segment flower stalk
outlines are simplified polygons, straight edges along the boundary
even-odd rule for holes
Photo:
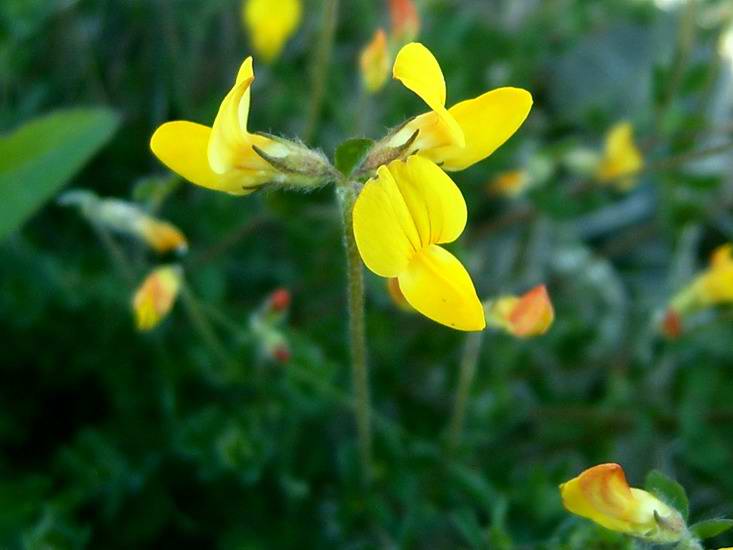
[[[337,196],[342,216],[343,238],[346,257],[349,322],[349,332],[354,402],[360,460],[364,479],[368,483],[371,477],[371,450],[372,444],[370,398],[366,352],[364,293],[364,282],[362,261],[356,243],[353,230],[353,208],[358,194],[353,182],[347,182],[337,187]]]
[[[455,451],[460,446],[462,435],[467,405],[479,358],[483,337],[483,332],[474,332],[467,335],[465,344],[460,364],[458,387],[457,387],[453,413],[449,427],[448,441],[450,450]]]

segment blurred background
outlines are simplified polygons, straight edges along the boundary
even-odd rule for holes
[[[503,85],[530,89],[535,105],[523,127],[492,157],[453,177],[469,203],[469,225],[452,250],[466,262],[482,298],[524,292],[536,284],[547,284],[557,317],[548,334],[527,340],[488,330],[480,348],[460,445],[451,449],[445,441],[467,337],[393,305],[383,280],[367,272],[367,328],[375,433],[375,479],[370,490],[361,484],[351,403],[340,222],[331,187],[308,194],[262,192],[240,199],[179,182],[148,150],[149,137],[166,120],[185,119],[210,124],[252,42],[238,0],[3,0],[0,4],[0,248],[0,548],[399,548],[631,549],[631,543],[564,512],[556,486],[589,466],[618,461],[637,487],[651,468],[660,468],[687,487],[693,520],[733,514],[733,315],[725,306],[705,308],[665,335],[661,322],[670,300],[706,266],[711,251],[733,238],[733,7],[728,0],[415,0],[420,23],[417,38],[433,51],[445,72],[449,105]],[[381,138],[390,127],[426,110],[417,98],[391,79],[375,94],[364,90],[358,58],[378,27],[391,26],[387,0],[340,0],[329,38],[333,0],[303,0],[301,21],[272,64],[256,59],[249,128],[301,139],[329,155],[347,137]],[[189,242],[186,257],[160,256],[133,239],[110,235],[55,200],[63,185],[133,202],[178,226]],[[131,307],[134,290],[153,266],[180,261],[187,281],[183,296],[155,331],[137,332]],[[602,152],[607,131],[622,120],[631,124],[646,167],[623,187],[596,182],[587,166]],[[253,321],[276,288],[288,289],[290,310],[268,337]],[[72,107],[71,114],[13,139],[14,130],[42,115]],[[520,171],[523,185],[505,190],[495,181],[508,171]],[[724,534],[715,548],[733,544]]]

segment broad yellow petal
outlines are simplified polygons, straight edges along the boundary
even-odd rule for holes
[[[241,66],[234,86],[225,97],[221,104],[213,124],[211,136],[208,146],[208,156],[211,167],[216,173],[223,173],[241,165],[243,158],[250,154],[250,141],[247,130],[247,125],[250,103],[250,88],[254,78],[252,67],[252,58],[248,57]]]
[[[444,77],[438,62],[431,52],[422,44],[414,42],[405,46],[399,51],[393,66],[393,77],[421,98],[437,115],[443,128],[447,133],[451,144],[460,147],[465,146],[465,140],[463,132],[455,119],[445,108],[446,96],[446,87]]]
[[[467,219],[467,209],[465,201],[459,189],[449,176],[434,163],[419,156],[412,156],[405,161],[395,160],[387,166],[393,176],[411,216],[418,233],[422,248],[432,244],[447,243],[456,240],[464,230]]]
[[[152,151],[167,167],[193,183],[203,187],[238,195],[249,194],[253,190],[248,188],[251,183],[240,172],[230,172],[223,174],[217,174],[210,168],[207,153],[207,148],[211,131],[209,127],[186,121],[172,121],[164,124],[157,129],[151,138],[150,145]]]
[[[465,147],[447,146],[437,147],[420,153],[440,164],[443,169],[450,171],[463,170],[489,156],[512,136],[522,124],[529,114],[533,101],[530,93],[520,88],[505,87],[489,91],[474,99],[463,101],[450,108],[449,112],[460,126],[465,136]]]
[[[279,55],[288,39],[298,27],[301,17],[301,0],[246,0],[243,5],[243,19],[250,35],[251,41],[256,53],[270,63]]]
[[[407,205],[394,178],[386,166],[381,166],[377,172],[377,176],[367,182],[356,200],[353,211],[353,229],[358,249],[364,262],[371,271],[383,277],[395,277],[407,267],[408,262],[420,245],[420,239]]]
[[[414,255],[405,272],[401,273],[398,278],[400,288],[408,303],[420,313],[437,322],[458,330],[471,331],[479,331],[485,328],[484,311],[469,275],[459,260],[446,250],[436,245],[431,245]]]

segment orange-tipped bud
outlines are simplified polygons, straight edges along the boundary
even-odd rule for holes
[[[646,491],[629,487],[622,466],[610,463],[596,466],[584,471],[577,477],[559,486],[564,507],[572,513],[591,520],[608,529],[658,543],[673,543],[679,541],[685,533],[685,523],[679,512]]]
[[[387,43],[387,37],[385,31],[380,28],[375,33],[372,39],[362,50],[360,56],[360,68],[362,81],[366,90],[370,93],[376,93],[383,87],[389,75],[391,61]]]
[[[420,30],[420,18],[413,0],[390,0],[389,9],[393,35],[398,43],[403,44],[410,42],[416,39]]]
[[[283,288],[279,288],[272,292],[269,298],[269,309],[274,312],[282,312],[288,309],[291,302],[291,295],[288,289]]]
[[[671,340],[679,338],[682,334],[683,328],[681,316],[673,308],[669,308],[665,313],[662,323],[662,331],[665,337]]]
[[[554,310],[550,298],[544,285],[539,285],[521,296],[505,296],[498,299],[489,305],[489,309],[487,317],[488,324],[500,327],[510,334],[522,338],[526,338],[541,335],[548,331],[554,320]]]
[[[399,282],[396,277],[386,278],[386,284],[389,295],[395,305],[400,309],[407,312],[415,312],[415,310],[408,302],[404,296],[399,286]]]
[[[164,253],[172,251],[181,252],[185,252],[188,248],[188,243],[183,233],[170,223],[153,218],[149,216],[144,215],[139,218],[138,225],[138,231],[142,239],[152,248],[159,253]]]
[[[179,266],[173,265],[157,267],[146,277],[135,293],[133,299],[133,308],[135,315],[137,329],[141,331],[148,331],[154,328],[168,315],[174,304],[182,283],[182,271]]]

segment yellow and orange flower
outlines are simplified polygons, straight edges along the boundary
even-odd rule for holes
[[[399,44],[403,44],[412,41],[416,39],[419,33],[420,27],[420,20],[418,12],[413,0],[390,0],[389,4],[390,16],[392,28],[392,34],[394,38]]]
[[[521,296],[504,296],[489,304],[487,316],[487,325],[495,326],[502,329],[508,333],[521,338],[527,338],[544,334],[548,331],[554,320],[554,309],[548,293],[544,284],[535,287]]]
[[[636,184],[637,180],[634,176],[644,167],[644,159],[634,140],[633,126],[628,121],[622,121],[612,127],[606,135],[603,155],[596,169],[596,178],[599,182],[613,184],[620,190],[625,191],[630,189]]]
[[[685,523],[681,515],[674,509],[650,493],[641,489],[629,487],[622,467],[618,464],[610,463],[596,466],[584,471],[577,477],[559,486],[564,507],[572,513],[591,520],[605,528],[657,543],[673,543],[679,541],[685,533]]]
[[[154,269],[144,280],[134,294],[132,306],[134,311],[137,329],[141,331],[149,331],[156,327],[171,311],[182,285],[182,269],[176,265],[166,265]]]
[[[301,0],[245,0],[242,5],[242,16],[244,24],[249,34],[252,45],[257,55],[263,58],[266,62],[270,63],[276,59],[280,54],[287,41],[298,28],[301,18],[302,7]]]
[[[384,30],[380,28],[375,33],[371,41],[365,46],[360,55],[360,68],[362,81],[366,90],[370,93],[376,93],[383,87],[389,74],[390,56],[386,34]]]
[[[459,330],[478,331],[485,327],[484,313],[469,274],[457,258],[439,245],[455,241],[463,231],[467,218],[466,204],[455,183],[434,163],[420,156],[412,156],[405,161],[397,160],[379,168],[375,177],[367,181],[355,202],[353,213],[353,230],[359,252],[366,266],[379,276],[397,279],[402,295],[412,307],[432,320]]]
[[[398,53],[393,68],[393,76],[417,95],[430,107],[431,111],[414,118],[388,137],[385,146],[395,149],[407,147],[407,154],[417,153],[421,156],[433,161],[447,171],[463,170],[487,157],[512,136],[526,119],[532,106],[532,95],[524,89],[507,87],[491,90],[473,99],[460,102],[446,109],[446,86],[441,68],[432,53],[422,44],[413,42],[403,47]]]

